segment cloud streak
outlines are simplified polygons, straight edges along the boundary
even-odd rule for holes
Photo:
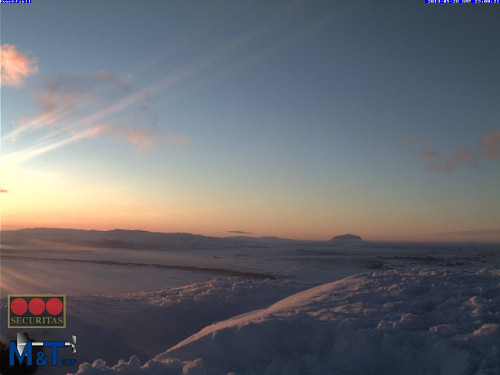
[[[26,78],[34,74],[38,73],[37,60],[31,57],[26,53],[19,52],[14,45],[4,44],[1,47],[1,55],[0,59],[1,63],[1,73],[0,86],[7,86],[18,87],[22,86]]]
[[[131,86],[131,77],[120,77],[106,71],[85,74],[56,74],[52,76],[42,78],[42,83],[34,95],[40,107],[40,112],[34,116],[25,116],[19,119],[19,123],[16,129],[6,135],[2,139],[14,140],[25,132],[34,129],[49,127],[62,129],[83,116],[106,107],[121,96],[130,92]]]
[[[67,137],[63,137],[59,140],[25,149],[20,151],[14,152],[4,156],[0,162],[0,166],[6,166],[11,167],[22,163],[33,158],[44,154],[48,152],[86,138],[91,138],[95,137],[104,131],[105,127],[102,125],[97,125],[86,129]]]
[[[453,170],[454,166],[452,162],[447,158],[439,153],[430,146],[423,138],[408,136],[402,139],[404,144],[418,144],[418,149],[414,156],[423,159],[427,161],[427,169],[434,171],[449,172]]]
[[[480,148],[481,153],[484,157],[492,159],[500,159],[500,131],[498,130],[492,132],[485,137],[482,141]]]
[[[121,77],[105,71],[86,74],[59,74],[44,78],[41,86],[34,96],[41,107],[39,113],[34,116],[21,118],[18,127],[3,137],[2,141],[8,140],[14,141],[25,132],[47,128],[48,130],[37,141],[33,147],[18,151],[5,156],[2,164],[16,165],[51,151],[83,139],[90,138],[103,134],[120,139],[133,145],[139,151],[153,148],[158,144],[183,144],[187,142],[187,138],[178,136],[166,137],[156,130],[157,117],[153,110],[146,105],[141,105],[138,109],[134,104],[147,100],[148,94],[141,89],[140,99],[136,94],[131,93],[131,76]],[[106,118],[126,109],[130,110],[125,115],[119,125],[105,122]]]
[[[143,128],[136,128],[125,130],[122,129],[116,130],[123,135],[122,136],[125,140],[135,146],[135,147],[138,152],[142,152],[146,149],[154,149],[158,145],[182,145],[188,142],[187,138],[180,136],[172,136],[168,137],[160,135],[153,127]]]
[[[454,155],[454,159],[456,163],[461,163],[467,166],[472,167],[477,167],[478,165],[478,159],[475,154],[471,151],[467,149],[462,146],[460,146]]]
[[[132,124],[128,123],[114,124],[109,118],[126,110],[132,110],[136,105],[146,101],[157,93],[211,68],[217,63],[224,61],[230,53],[241,51],[244,46],[266,36],[269,31],[283,25],[287,14],[294,12],[298,13],[301,6],[308,2],[304,0],[297,0],[285,6],[278,12],[253,28],[222,43],[178,69],[142,89],[124,94],[123,91],[117,90],[111,101],[99,100],[101,91],[93,89],[102,84],[106,87],[110,88],[119,86],[120,80],[109,72],[92,73],[86,80],[93,83],[91,90],[87,86],[79,87],[83,84],[69,75],[59,75],[51,80],[51,85],[47,85],[37,94],[37,99],[42,109],[40,114],[32,118],[21,119],[18,128],[6,136],[13,141],[24,132],[49,126],[50,130],[43,138],[44,144],[39,146],[37,150],[31,150],[22,157],[18,156],[17,160],[25,160],[59,148],[80,138],[75,135],[87,134],[87,129],[93,129],[98,124],[104,124],[101,133],[119,135],[121,139],[132,144],[139,151],[155,148],[156,144],[183,144],[187,142],[187,138],[180,136],[165,137],[157,133],[155,121],[138,121]],[[320,29],[335,21],[346,9],[339,12],[329,14],[300,31],[289,40],[283,42],[283,46],[290,46],[295,40],[312,35]],[[213,75],[211,80],[220,78],[229,73],[226,68],[222,73]]]
[[[413,144],[419,145],[415,156],[422,159],[427,160],[427,169],[435,171],[446,172],[454,171],[455,167],[460,165],[471,168],[475,168],[479,166],[479,162],[480,158],[493,159],[500,159],[500,131],[496,130],[486,135],[483,139],[478,147],[476,153],[470,150],[461,145],[455,151],[452,158],[448,158],[435,150],[429,145],[425,139],[419,137],[407,136],[402,138],[402,143],[406,145]]]
[[[71,91],[69,99],[60,95],[60,91],[54,89],[44,90],[38,98],[42,106],[42,114],[35,119],[28,121],[6,137],[14,140],[24,131],[54,123],[57,118],[59,127],[52,131],[48,137],[50,139],[55,139],[60,136],[66,134],[67,140],[55,140],[52,144],[39,147],[35,150],[28,151],[9,159],[21,162],[63,146],[74,141],[75,137],[74,133],[79,134],[85,134],[86,129],[91,127],[97,122],[103,123],[105,118],[123,111],[159,92],[211,66],[232,51],[251,41],[262,34],[270,28],[280,23],[282,15],[293,6],[289,6],[281,13],[250,31],[234,38],[214,48],[204,55],[179,69],[146,87],[117,100],[113,104],[82,116],[78,119],[66,124],[63,122],[76,111],[73,105],[75,101],[71,97]],[[134,144],[140,150],[154,147],[154,143],[147,130],[141,130],[134,129],[130,131],[121,132],[127,134],[122,138]],[[182,137],[164,140],[163,143],[173,143],[182,144],[187,140]],[[83,98],[79,105],[85,107],[92,102],[91,98]],[[100,78],[109,79],[108,74],[101,74]],[[112,134],[115,126],[110,127]],[[60,99],[62,99],[62,105],[60,105]],[[297,0],[297,4],[302,2]]]

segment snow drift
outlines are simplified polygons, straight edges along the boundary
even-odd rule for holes
[[[303,374],[482,374],[500,374],[500,276],[485,270],[474,273],[460,271],[411,269],[403,271],[388,271],[358,275],[310,289],[293,295],[263,310],[258,310],[211,325],[155,357],[142,366],[138,358],[134,356],[111,367],[102,360],[81,364],[76,374],[212,374],[284,374],[288,375]]]

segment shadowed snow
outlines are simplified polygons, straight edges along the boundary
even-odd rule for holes
[[[136,357],[109,367],[102,361],[81,365],[77,374],[110,374],[114,373],[169,374],[357,374],[365,373],[376,374],[492,374],[500,372],[500,277],[488,271],[473,273],[413,269],[405,271],[389,271],[359,275],[297,293],[266,308],[242,315],[209,326],[147,362],[142,367]]]

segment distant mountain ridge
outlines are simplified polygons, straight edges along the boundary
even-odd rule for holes
[[[72,245],[86,247],[127,249],[157,249],[162,250],[197,249],[252,248],[266,248],[270,246],[286,246],[313,243],[319,246],[323,246],[358,243],[363,242],[361,237],[351,234],[346,234],[334,237],[329,241],[314,241],[286,239],[273,236],[261,237],[238,236],[222,237],[217,237],[188,233],[174,233],[152,232],[141,230],[135,230],[115,229],[107,231],[75,229],[49,228],[25,228],[27,229],[1,231],[1,244],[18,246],[36,245],[45,246]]]
[[[30,228],[26,229],[1,231],[1,243],[5,245],[22,245],[35,244],[44,245],[69,244],[78,246],[112,248],[145,249],[167,249],[218,248],[251,247],[260,248],[267,247],[265,243],[288,243],[294,240],[281,239],[274,237],[267,237],[259,238],[242,236],[226,237],[214,237],[188,233],[170,233],[152,232],[140,230],[132,230],[116,229],[107,231],[51,228]]]

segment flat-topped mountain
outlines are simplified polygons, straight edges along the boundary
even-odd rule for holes
[[[359,236],[348,233],[349,234],[345,234],[332,237],[332,240],[331,238],[330,242],[341,243],[351,243],[362,242],[362,238]]]

